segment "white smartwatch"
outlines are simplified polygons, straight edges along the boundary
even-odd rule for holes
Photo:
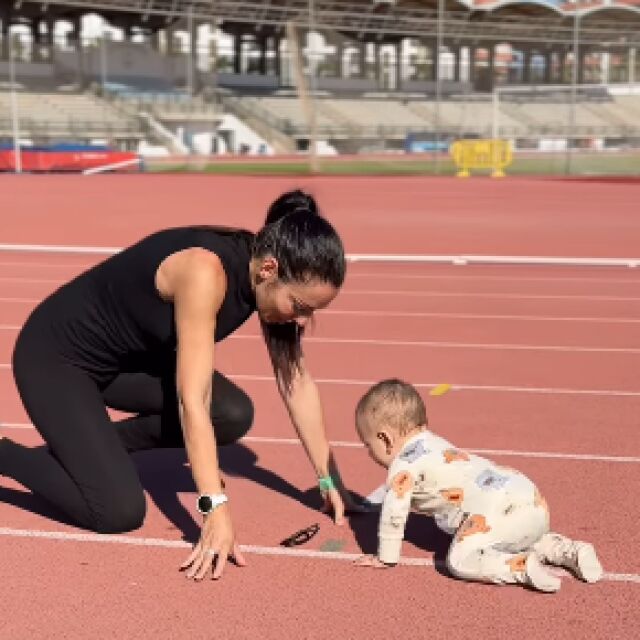
[[[207,515],[213,512],[216,508],[225,503],[228,502],[228,497],[224,494],[200,494],[197,500],[197,510],[203,515]]]

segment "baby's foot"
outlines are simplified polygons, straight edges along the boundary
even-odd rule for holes
[[[535,553],[530,553],[527,559],[525,567],[525,583],[534,588],[540,591],[550,593],[558,591],[561,585],[560,578],[551,574],[544,566],[538,557]]]
[[[574,575],[588,583],[594,583],[601,579],[603,570],[593,546],[587,542],[575,541],[556,533],[548,533],[535,546],[536,551],[544,562],[569,569]]]
[[[581,542],[575,542],[577,548],[576,561],[575,567],[571,567],[577,576],[588,583],[594,583],[600,580],[603,574],[603,570],[594,548],[592,544]]]

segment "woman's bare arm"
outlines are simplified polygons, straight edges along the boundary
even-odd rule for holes
[[[294,426],[316,473],[319,478],[331,476],[335,484],[335,490],[330,491],[325,494],[325,508],[333,507],[336,524],[343,524],[345,510],[360,511],[359,507],[354,504],[349,492],[345,489],[327,439],[323,411],[318,387],[303,362],[300,371],[295,374],[289,392],[280,385],[279,389]]]
[[[212,377],[214,366],[214,336],[217,313],[223,301],[226,289],[226,276],[219,258],[211,252],[201,249],[189,249],[173,255],[162,266],[164,279],[162,294],[168,296],[173,301],[177,340],[176,386],[185,446],[197,488],[200,493],[221,493],[221,484],[218,468],[215,435],[211,424],[210,411],[212,396]]]
[[[214,367],[214,338],[217,314],[226,293],[226,275],[218,257],[203,249],[187,249],[168,258],[159,271],[157,281],[159,292],[173,301],[177,338],[176,386],[184,441],[194,480],[199,493],[220,494],[222,490],[215,435],[211,420],[212,378]],[[228,555],[233,554],[240,565],[245,563],[237,549],[228,504],[223,504],[205,517],[200,540],[181,568],[189,569],[186,576],[201,579],[212,566],[214,555],[218,558],[213,577],[221,577]]]
[[[289,392],[280,387],[280,391],[294,426],[317,475],[320,477],[329,475],[330,450],[326,436],[324,422],[324,417],[318,388],[313,379],[301,362],[301,370],[295,374]]]

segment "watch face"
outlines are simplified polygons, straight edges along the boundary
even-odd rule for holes
[[[205,514],[211,512],[213,505],[213,501],[209,496],[205,495],[199,497],[197,505],[200,512]]]

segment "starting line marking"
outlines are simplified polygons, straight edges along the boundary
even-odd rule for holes
[[[157,538],[143,538],[131,536],[85,533],[71,533],[35,530],[15,529],[4,527],[0,529],[0,536],[20,538],[43,539],[70,542],[81,542],[105,544],[117,544],[144,547],[179,549],[191,549],[192,545],[184,541],[172,540]],[[281,556],[352,562],[361,556],[361,553],[327,552],[313,550],[253,545],[239,545],[241,551],[250,554],[268,556]],[[603,574],[603,580],[619,582],[640,583],[640,574],[626,573],[608,573]],[[434,560],[427,558],[403,557],[399,560],[401,565],[409,566],[428,567],[434,566]]]
[[[640,463],[640,456],[620,456],[597,454],[586,454],[555,452],[550,452],[492,449],[482,449],[462,447],[464,450],[481,455],[486,455],[546,459],[558,459],[588,461],[598,461],[618,463]],[[263,436],[245,436],[240,441],[259,444],[290,445],[301,445],[299,438],[286,438]],[[328,444],[333,448],[347,448],[360,449],[364,447],[362,443],[354,441],[331,440]],[[10,423],[0,422],[0,429],[36,430],[32,423]]]

